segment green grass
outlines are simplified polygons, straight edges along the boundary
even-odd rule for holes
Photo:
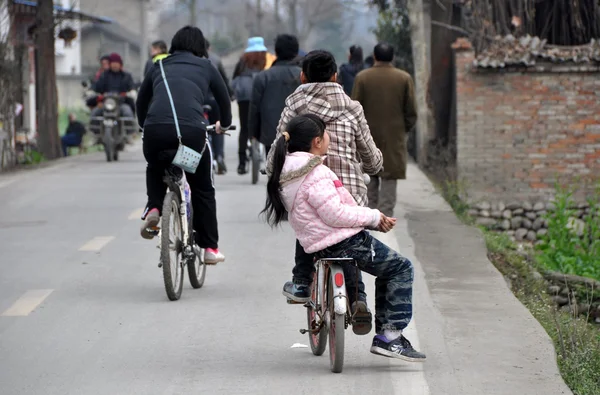
[[[573,198],[574,190],[557,187],[556,204],[556,210],[547,214],[546,218],[549,224],[547,233],[538,247],[537,261],[545,268],[550,270],[592,278],[600,281],[600,208],[597,204],[600,200],[600,187],[598,187],[595,194],[587,200],[590,207],[590,212],[579,224],[579,232],[572,229],[571,222],[576,216],[575,202]]]

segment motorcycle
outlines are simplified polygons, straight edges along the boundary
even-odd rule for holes
[[[107,162],[118,161],[119,157],[119,152],[123,150],[127,141],[128,131],[135,131],[135,119],[130,117],[125,117],[120,114],[120,107],[125,101],[128,96],[133,99],[131,96],[135,91],[123,95],[116,92],[107,93],[99,97],[97,101],[99,105],[102,103],[102,116],[90,117],[90,123],[89,128],[97,137],[97,143],[103,146],[106,156]],[[96,95],[95,92],[88,92],[88,98]]]

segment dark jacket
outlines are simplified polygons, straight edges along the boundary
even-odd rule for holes
[[[354,83],[355,78],[358,73],[363,70],[364,67],[362,65],[358,65],[347,63],[341,65],[339,70],[338,77],[338,81],[343,87],[346,94],[350,96],[352,94],[352,90]]]
[[[231,104],[226,85],[218,71],[208,59],[198,57],[188,52],[176,52],[163,60],[163,65],[176,110],[179,124],[184,125],[203,128],[205,124],[204,113],[202,107],[207,101],[209,95],[209,91],[213,93],[220,109],[220,120],[223,126],[230,126],[232,121]],[[152,124],[175,124],[169,99],[159,66],[152,68],[140,87],[136,104],[138,121],[141,127]]]
[[[81,144],[81,143],[83,136],[86,132],[85,126],[80,122],[78,121],[71,121],[73,122],[69,122],[65,135],[75,135],[76,137],[76,144]]]
[[[146,63],[144,69],[144,78],[152,68],[152,67],[154,64],[153,60],[151,57]]]
[[[277,128],[281,114],[285,106],[285,101],[288,96],[293,93],[300,84],[300,75],[301,69],[297,64],[292,61],[277,61],[267,70],[261,72],[254,78],[252,98],[250,103],[248,123],[249,131],[250,136],[258,138],[260,142],[270,147],[276,135]]]
[[[112,92],[120,93],[124,92],[128,92],[134,89],[134,82],[132,77],[130,73],[124,71],[116,72],[116,73],[110,70],[108,70],[101,74],[94,87],[94,91],[101,94]]]
[[[407,133],[411,132],[417,121],[414,86],[411,76],[407,73],[388,64],[380,64],[359,73],[356,77],[352,94],[352,99],[359,101],[363,107],[365,116],[373,138],[377,146],[383,152],[383,163],[384,169],[381,177],[388,179],[405,179],[407,163]]]

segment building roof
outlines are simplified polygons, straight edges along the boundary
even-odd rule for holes
[[[474,66],[482,68],[502,68],[510,66],[522,66],[531,67],[535,65],[538,61],[554,63],[581,63],[600,62],[600,41],[592,39],[589,44],[578,46],[560,46],[548,45],[546,40],[541,40],[539,37],[525,36],[517,38],[511,35],[503,37],[498,37],[481,53],[477,55],[474,61]]]
[[[61,18],[70,19],[74,19],[98,23],[111,23],[115,21],[112,18],[96,16],[73,8],[67,8],[54,4],[54,14]],[[21,0],[12,0],[13,12],[29,14],[35,14],[35,9],[37,6],[37,1]]]

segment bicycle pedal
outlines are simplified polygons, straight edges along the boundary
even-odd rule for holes
[[[305,302],[301,302],[295,301],[293,300],[288,298],[287,301],[288,304],[298,304],[303,305],[307,303]]]

